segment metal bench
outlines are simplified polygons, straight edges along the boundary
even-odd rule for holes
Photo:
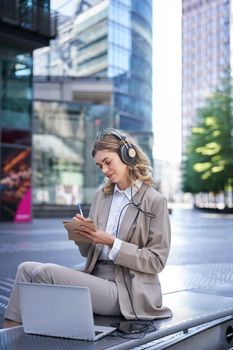
[[[34,350],[41,349],[45,350],[74,349],[92,350],[103,349],[115,350],[132,349],[186,349],[190,350],[199,348],[196,343],[202,338],[202,349],[221,350],[233,348],[233,297],[212,294],[200,293],[197,291],[179,291],[164,295],[164,304],[170,307],[173,311],[173,317],[166,319],[153,321],[153,326],[157,329],[140,334],[136,334],[127,336],[116,332],[95,342],[92,342],[25,334],[22,326],[0,331],[0,348],[6,350]],[[108,325],[120,319],[115,317],[103,317],[97,316],[95,319],[96,324]]]

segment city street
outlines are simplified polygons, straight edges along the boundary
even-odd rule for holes
[[[188,208],[183,208],[175,206],[171,215],[172,239],[172,243],[171,250],[167,265],[160,276],[163,293],[179,290],[201,288],[209,288],[212,290],[218,288],[224,288],[233,289],[233,258],[232,251],[233,229],[233,215],[223,215],[219,214],[205,213]],[[58,263],[69,267],[73,267],[85,260],[80,255],[78,249],[72,241],[67,240],[67,234],[62,223],[62,219],[35,219],[33,223],[23,224],[0,223],[0,323],[2,323],[2,319],[18,264],[24,261],[29,260]]]

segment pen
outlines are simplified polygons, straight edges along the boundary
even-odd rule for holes
[[[79,211],[82,216],[83,216],[82,207],[81,209],[81,204],[79,202],[77,205]]]

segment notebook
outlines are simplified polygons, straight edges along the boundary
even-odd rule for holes
[[[22,320],[23,326],[25,333],[29,333],[43,335],[94,341],[99,339],[115,330],[115,327],[95,326],[94,322],[90,292],[89,288],[85,287],[69,286],[44,284],[28,283],[21,282],[19,286]]]
[[[63,221],[64,226],[66,229],[68,233],[68,237],[71,241],[72,240],[80,242],[86,242],[90,243],[90,240],[84,236],[80,234],[79,235],[79,230],[83,230],[81,228],[81,226],[85,226],[90,228],[95,231],[96,231],[96,227],[94,221],[93,221],[90,219],[86,220],[88,221],[84,221],[73,219],[69,221]]]

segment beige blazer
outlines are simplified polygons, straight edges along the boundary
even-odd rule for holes
[[[166,263],[169,254],[171,231],[166,199],[154,189],[143,184],[139,190],[134,196],[134,203],[139,204],[142,210],[155,214],[157,218],[151,218],[142,213],[134,205],[129,205],[122,220],[118,237],[122,242],[120,250],[115,261],[116,266],[115,271],[115,280],[118,292],[120,309],[126,319],[135,319],[135,312],[138,318],[146,319],[163,318],[172,316],[171,310],[162,305],[162,296],[158,273],[162,271]],[[98,228],[105,230],[113,196],[105,194],[99,189],[92,204],[90,212],[90,216],[96,223]],[[95,244],[78,243],[82,255],[87,257],[85,272],[91,273],[97,261],[103,246],[100,244]]]

